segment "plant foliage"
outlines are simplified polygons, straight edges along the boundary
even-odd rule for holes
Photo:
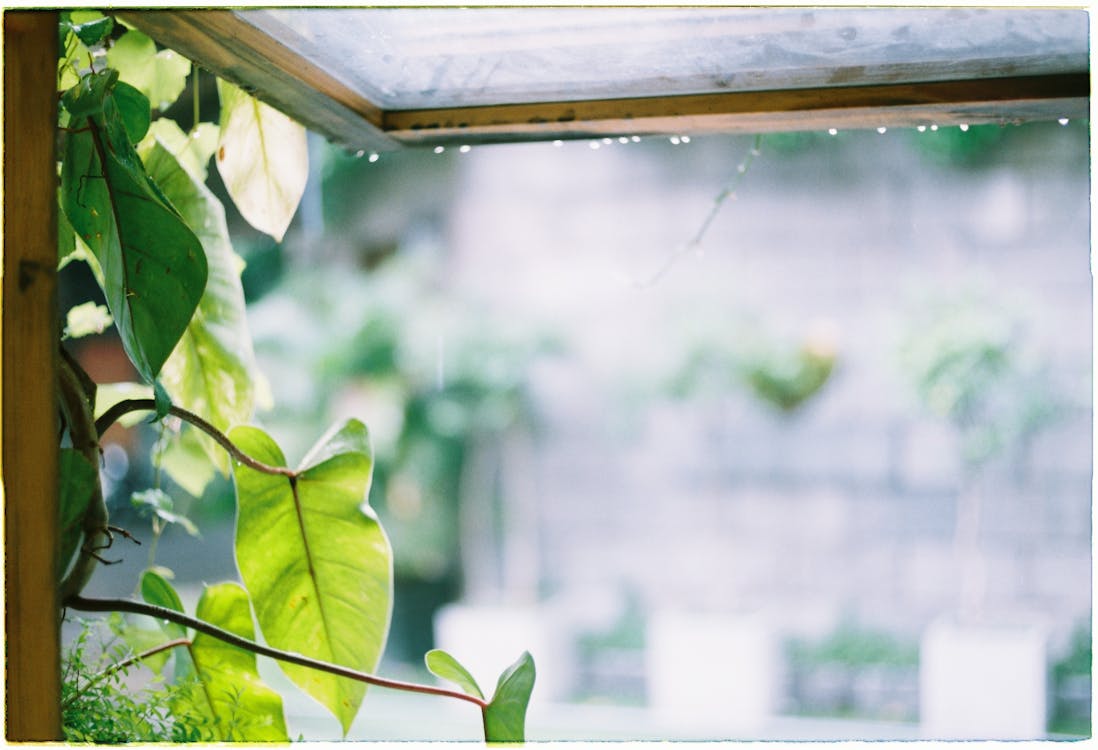
[[[305,131],[300,125],[236,87],[219,79],[220,122],[195,122],[189,133],[161,117],[198,73],[189,60],[96,12],[64,11],[59,30],[59,263],[86,262],[102,287],[108,308],[81,304],[68,315],[67,337],[78,337],[113,324],[142,382],[100,389],[64,351],[59,382],[62,408],[60,591],[65,607],[114,612],[108,621],[120,649],[105,670],[94,674],[83,633],[65,662],[65,734],[70,741],[288,741],[282,698],[258,677],[257,653],[276,657],[290,678],[331,712],[346,735],[370,683],[461,698],[480,706],[489,741],[520,741],[535,671],[528,653],[502,675],[493,698],[374,677],[386,642],[392,606],[393,562],[388,538],[368,501],[374,462],[367,426],[354,419],[331,429],[293,471],[272,439],[251,423],[261,387],[245,316],[241,261],[232,248],[223,206],[204,183],[212,155],[237,209],[256,227],[281,241],[301,199],[308,170]],[[198,495],[217,469],[233,475],[238,512],[234,547],[241,581],[206,585],[193,616],[188,614],[165,569],[149,567],[136,587],[143,600],[86,600],[80,593],[102,555],[125,531],[110,525],[97,470],[99,434],[137,410],[182,419],[187,427],[163,429],[158,452],[187,489]],[[134,506],[150,515],[156,536],[170,523],[198,532],[158,483],[132,496]],[[137,662],[149,668],[167,687],[139,699],[128,697],[119,680]]]

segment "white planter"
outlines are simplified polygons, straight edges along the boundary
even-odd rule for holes
[[[940,619],[929,626],[923,636],[920,657],[920,716],[923,737],[934,739],[1043,739],[1046,735],[1048,703],[1047,632],[1037,625],[1024,627],[959,625],[948,619]]]
[[[702,722],[717,729],[737,734],[761,728],[776,712],[779,703],[781,684],[781,654],[778,640],[772,628],[759,617],[751,615],[711,615],[663,612],[655,614],[649,622],[647,633],[647,678],[649,701],[654,711],[670,725]]]
[[[435,644],[448,652],[470,671],[487,698],[491,698],[500,675],[527,650],[534,657],[536,673],[535,694],[539,701],[558,701],[566,698],[572,687],[572,671],[573,655],[569,646],[569,635],[545,607],[528,606],[477,605],[451,604],[439,609],[434,618]]]

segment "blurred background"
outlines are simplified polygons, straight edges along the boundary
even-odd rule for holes
[[[1092,300],[1088,122],[1010,126],[734,136],[612,139],[373,154],[349,153],[310,135],[311,175],[305,199],[282,245],[250,229],[226,202],[244,274],[249,320],[271,399],[255,419],[281,443],[292,465],[334,421],[355,415],[369,424],[377,460],[370,498],[392,538],[397,576],[393,624],[381,674],[428,681],[422,654],[436,645],[452,651],[486,687],[526,648],[539,670],[526,733],[529,739],[850,739],[1090,735],[1091,651]],[[164,486],[200,532],[169,526],[155,553],[192,605],[203,583],[237,578],[232,551],[233,497],[230,481],[218,478],[196,497],[169,481]],[[349,739],[477,739],[480,719],[466,706],[373,688]],[[149,523],[132,508],[130,494],[152,485],[155,428],[114,431],[104,457],[113,521],[140,536]],[[339,725],[268,663],[262,673],[284,692],[291,737],[338,739]],[[87,370],[101,383],[135,379],[111,331],[72,345]],[[123,564],[96,573],[88,595],[127,595],[149,558],[135,547]],[[63,271],[62,309],[94,297],[81,263]]]

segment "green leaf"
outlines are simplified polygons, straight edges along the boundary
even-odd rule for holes
[[[72,307],[66,314],[66,325],[63,334],[68,338],[79,338],[90,335],[103,333],[109,326],[113,324],[113,320],[106,306],[100,305],[92,301]]]
[[[128,355],[145,381],[152,382],[187,327],[206,284],[207,266],[201,243],[147,175],[126,134],[108,87],[98,112],[94,112],[96,87],[81,84],[76,111],[94,113],[75,118],[66,142],[61,177],[64,212],[78,234],[91,248],[104,274],[106,299]]]
[[[234,463],[237,498],[236,556],[241,577],[254,599],[256,619],[268,644],[363,671],[375,670],[387,636],[392,600],[392,557],[389,542],[374,513],[366,503],[373,463],[366,426],[352,419],[340,429],[325,436],[304,463],[295,482]],[[285,663],[281,667],[293,681],[337,716],[345,735],[364,697],[366,684]],[[246,454],[269,465],[285,466],[283,454],[271,438],[255,427],[237,427],[229,437]]]
[[[466,693],[483,699],[483,694],[471,674],[450,654],[440,649],[435,649],[428,652],[425,656],[425,663],[429,671],[440,678],[448,680],[460,686]]]
[[[255,228],[281,241],[292,219],[305,188],[308,175],[308,156],[306,134],[304,127],[272,107],[259,101],[228,82],[218,79],[217,84],[221,102],[220,133],[216,164],[227,190],[244,218]]]
[[[78,84],[67,90],[61,97],[61,104],[74,120],[102,113],[108,96],[118,80],[118,74],[116,70],[107,69],[99,72],[82,76]],[[69,126],[74,131],[80,131],[80,126],[74,123]]]
[[[187,517],[174,512],[174,503],[170,495],[160,489],[151,489],[140,492],[136,492],[131,495],[131,503],[136,509],[147,508],[161,520],[168,524],[179,524],[190,536],[198,536],[198,530],[194,523]]]
[[[198,234],[208,262],[208,277],[206,287],[195,313],[176,347],[162,369],[160,380],[178,405],[202,415],[220,430],[226,431],[232,426],[247,423],[252,417],[255,402],[254,385],[257,368],[246,318],[244,295],[240,275],[243,263],[233,250],[229,237],[223,206],[212,193],[181,165],[165,144],[157,141],[149,148],[145,162],[149,173],[184,219]],[[211,461],[227,476],[229,466],[225,452],[205,435],[198,438]]]
[[[488,706],[484,710],[485,741],[490,743],[501,742],[525,742],[525,715],[535,680],[535,665],[529,652],[524,652],[520,658],[501,675],[494,695]]]
[[[172,50],[165,49],[158,52],[155,44],[149,37],[138,31],[130,29],[115,42],[107,54],[107,62],[110,67],[118,70],[123,79],[139,89],[156,109],[163,111],[176,101],[186,86],[186,80],[191,70],[191,62]]]
[[[216,150],[219,132],[217,124],[205,122],[201,123],[189,133],[185,133],[173,119],[159,118],[150,126],[149,131],[142,142],[137,146],[137,150],[143,161],[147,161],[154,147],[159,142],[195,179],[200,184],[204,184],[208,175],[207,165]]]
[[[200,680],[200,688],[192,691],[189,701],[182,701],[174,707],[178,718],[189,724],[202,719],[207,720],[214,741],[237,742],[288,742],[289,738],[284,717],[281,696],[260,680],[254,654],[202,633],[196,633],[190,650],[191,666]],[[236,583],[223,583],[207,587],[197,605],[196,617],[249,640],[256,639],[247,592]]]
[[[84,455],[73,449],[61,449],[59,456],[59,473],[60,533],[58,574],[63,576],[79,546],[83,531],[83,520],[98,481],[98,470]]]
[[[144,138],[149,129],[151,121],[151,116],[149,100],[142,92],[124,81],[120,81],[114,86],[113,95],[121,116],[124,128],[129,139],[132,143],[137,143]]]
[[[112,17],[101,17],[81,23],[62,24],[70,29],[85,46],[92,47],[103,42],[113,29],[114,24]]]
[[[158,572],[152,569],[147,569],[143,572],[140,582],[140,589],[142,597],[147,603],[173,610],[179,612],[184,612],[184,608],[177,592],[168,580]],[[171,639],[186,637],[186,630],[183,626],[168,620],[158,621],[163,632]]]

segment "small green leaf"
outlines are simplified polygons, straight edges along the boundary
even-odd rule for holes
[[[161,520],[168,524],[179,524],[190,536],[198,536],[198,530],[194,523],[187,517],[174,512],[174,502],[169,494],[159,489],[151,489],[140,492],[136,492],[131,495],[131,503],[137,509],[148,508]]]
[[[94,334],[102,334],[114,321],[106,306],[96,304],[93,300],[70,308],[66,315],[66,325],[63,334],[68,338],[79,338]]]
[[[366,426],[352,420],[322,438],[294,481],[237,464],[233,468],[237,495],[236,558],[241,577],[254,598],[256,619],[269,645],[368,672],[377,667],[387,635],[392,602],[392,556],[389,542],[374,513],[365,503],[371,480],[373,461]],[[282,664],[283,671],[300,687],[333,712],[346,734],[365,694],[366,684],[293,665]],[[271,466],[285,466],[285,458],[276,443],[258,428],[245,426],[232,429],[230,439],[246,454]]]
[[[148,569],[143,572],[140,582],[141,597],[148,603],[183,613],[184,609],[179,595],[167,579],[158,572],[152,569]],[[159,624],[164,633],[173,639],[186,637],[186,630],[182,625],[166,620],[160,620]]]
[[[81,23],[68,23],[69,28],[85,46],[92,47],[101,44],[112,31],[114,25],[112,17],[99,16],[101,17]],[[74,20],[80,16],[73,16]]]
[[[448,680],[460,686],[466,693],[483,699],[483,694],[471,674],[450,654],[440,649],[435,649],[428,652],[425,656],[425,663],[429,671],[440,678]]]
[[[306,132],[302,126],[285,115],[224,80],[218,79],[217,84],[221,102],[220,133],[216,164],[227,190],[244,218],[255,228],[281,241],[293,217],[304,191],[308,175],[308,156]]]
[[[118,70],[123,79],[139,89],[148,99],[152,107],[163,111],[176,101],[186,86],[186,81],[191,69],[191,62],[174,51],[167,49],[157,52],[155,43],[147,36],[137,30],[129,30],[113,44],[107,55],[107,62],[109,66]]]
[[[98,470],[84,455],[73,449],[61,449],[59,457],[60,540],[58,573],[63,576],[79,546],[83,531],[83,520],[98,481]]]
[[[180,702],[173,707],[178,719],[195,724],[203,724],[210,730],[210,740],[228,742],[288,742],[289,738],[284,717],[281,697],[260,679],[254,654],[202,633],[197,633],[189,650],[191,658],[190,667],[199,678],[200,684],[190,695],[190,700]],[[198,618],[249,640],[256,640],[247,591],[235,583],[223,583],[207,587],[198,603],[196,613]]]
[[[494,695],[488,706],[484,710],[485,741],[491,743],[525,742],[525,716],[535,680],[535,667],[531,655],[525,651],[520,658],[501,675]]]
[[[118,81],[118,71],[107,69],[96,73],[91,73],[82,77],[76,85],[64,92],[61,98],[61,104],[74,120],[70,125],[73,132],[81,129],[75,121],[79,119],[102,113],[107,96]]]
[[[132,143],[137,143],[144,138],[150,127],[151,119],[149,100],[142,92],[124,81],[120,81],[114,86],[113,95],[117,106],[127,135]]]

